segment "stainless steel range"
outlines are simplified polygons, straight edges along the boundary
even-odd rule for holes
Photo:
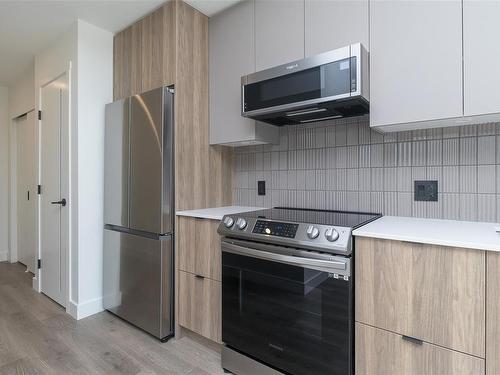
[[[275,208],[234,215],[225,216],[217,230],[222,236],[223,289],[222,308],[222,336],[224,344],[222,352],[222,368],[239,375],[254,375],[281,374],[306,375],[315,374],[346,375],[354,373],[354,294],[353,265],[354,244],[352,230],[378,218],[379,214],[285,208]]]

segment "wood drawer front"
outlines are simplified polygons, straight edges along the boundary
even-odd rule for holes
[[[178,237],[178,261],[179,269],[188,272],[196,274],[216,280],[221,282],[221,252],[220,237],[217,232],[219,221],[215,220],[186,217],[178,217],[178,229],[177,233]]]
[[[365,238],[356,238],[356,320],[363,323],[420,339],[428,342],[483,358],[485,357],[485,253],[481,251]]]
[[[209,339],[221,343],[221,303],[222,289],[221,282],[216,281],[206,278],[201,278],[187,272],[179,271],[179,296],[178,317],[180,325]]]
[[[424,342],[419,344],[404,340],[401,335],[364,325],[360,323],[356,323],[355,333],[356,337],[355,368],[356,375],[483,375],[485,370],[485,361],[479,358],[447,349]]]

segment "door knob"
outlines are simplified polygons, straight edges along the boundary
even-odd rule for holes
[[[57,204],[63,206],[63,207],[66,206],[67,202],[66,199],[63,198],[62,200],[58,201],[51,202],[51,204]]]

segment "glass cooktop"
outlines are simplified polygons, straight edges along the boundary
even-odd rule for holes
[[[381,214],[358,212],[327,210],[321,210],[294,208],[277,207],[270,209],[266,209],[243,213],[242,216],[247,217],[265,219],[276,221],[292,222],[312,224],[318,224],[345,227],[349,227],[354,229],[366,224],[382,216]]]

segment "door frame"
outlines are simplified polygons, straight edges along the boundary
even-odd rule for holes
[[[72,67],[70,62],[67,70],[64,71],[36,87],[37,93],[37,110],[41,110],[42,106],[42,89],[62,77],[67,76],[68,89],[65,91],[67,96],[64,101],[67,103],[67,121],[63,121],[61,125],[61,180],[61,195],[65,196],[68,202],[65,210],[62,210],[61,217],[61,222],[65,221],[66,233],[61,232],[61,250],[65,252],[65,271],[64,279],[66,284],[65,308],[68,313],[70,307],[71,283],[71,265],[72,261],[71,257],[72,251],[71,247],[72,229],[72,193],[71,183],[72,149],[72,136],[71,132],[72,126],[72,97],[71,93],[72,89],[71,75]],[[37,255],[38,259],[42,259],[41,243],[41,198],[38,194],[36,223],[37,233],[36,241],[37,243]],[[37,172],[38,184],[41,184],[41,149],[40,145],[42,120],[37,119]],[[33,283],[33,288],[40,293],[42,292],[41,287],[41,270],[36,268]]]
[[[9,190],[9,224],[9,248],[8,261],[11,263],[15,263],[19,261],[18,246],[18,227],[17,204],[17,163],[18,135],[18,129],[17,122],[21,117],[26,116],[30,113],[36,110],[32,108],[26,112],[12,117],[10,123],[10,130],[9,134],[10,146],[9,150],[10,154],[10,160],[9,179],[10,183]],[[35,152],[35,168],[37,168],[38,162],[38,135],[39,137],[38,127],[36,123],[33,124],[35,131],[35,142],[37,149]],[[38,195],[36,196],[37,201],[35,205],[35,216],[37,221],[38,215]],[[35,224],[35,231],[38,227],[38,221]],[[35,247],[35,257],[36,257],[38,249]],[[37,233],[35,233],[35,238],[37,238]]]

